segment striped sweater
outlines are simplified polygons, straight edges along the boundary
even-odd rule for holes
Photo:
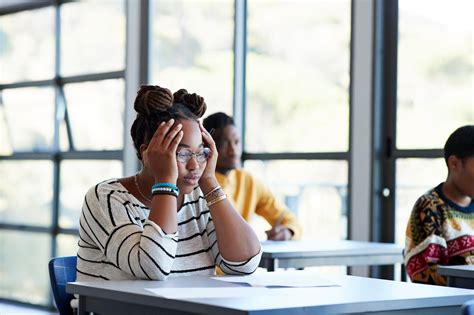
[[[178,231],[174,234],[167,234],[153,221],[148,220],[149,209],[137,199],[115,178],[98,184],[87,192],[84,202],[80,219],[80,233],[77,268],[77,281],[84,281],[101,279],[110,280],[142,279],[163,280],[167,277],[189,275],[215,275],[215,265],[220,267],[226,274],[249,274],[255,271],[260,261],[261,251],[255,256],[244,262],[233,262],[225,260],[219,253],[218,242],[213,221],[201,190],[197,187],[192,193],[185,195],[183,204],[178,211]]]
[[[407,272],[413,282],[442,285],[446,285],[446,278],[438,274],[437,269],[438,265],[453,265],[474,264],[474,202],[465,208],[454,203],[443,194],[441,184],[426,193],[418,199],[412,211],[406,231],[405,262]]]

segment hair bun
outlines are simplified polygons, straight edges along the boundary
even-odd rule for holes
[[[172,106],[173,102],[173,96],[170,90],[156,85],[142,85],[138,91],[137,96],[135,100],[134,107],[137,113],[146,115],[150,115],[151,113],[156,112],[165,111]]]
[[[199,118],[203,116],[207,108],[207,106],[203,97],[195,93],[191,94],[185,89],[180,89],[173,94],[175,104],[176,103],[180,103],[184,105]]]

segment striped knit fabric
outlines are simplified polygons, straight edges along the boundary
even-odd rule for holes
[[[101,183],[90,189],[86,194],[80,220],[80,233],[77,269],[77,281],[84,281],[101,279],[108,280],[143,279],[162,280],[169,276],[198,275],[215,275],[215,266],[219,266],[226,274],[249,274],[255,272],[260,260],[261,252],[247,261],[241,262],[226,261],[219,253],[217,239],[213,221],[200,189],[196,188],[191,194],[185,195],[184,202],[178,213],[178,231],[174,234],[165,234],[157,224],[147,219],[150,210],[131,194],[115,178]]]
[[[466,207],[461,207],[450,200],[442,193],[441,184],[420,197],[413,208],[406,232],[405,261],[407,273],[413,282],[442,285],[446,285],[446,278],[438,274],[437,265],[453,265],[474,264],[474,202]]]

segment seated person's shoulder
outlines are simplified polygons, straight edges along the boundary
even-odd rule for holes
[[[247,180],[248,179],[252,180],[253,178],[253,177],[249,172],[245,170],[240,168],[237,168],[232,171],[233,172],[235,177],[239,179],[243,179]]]
[[[422,195],[418,198],[415,204],[416,209],[417,208],[421,207],[422,208],[429,206],[433,206],[439,204],[444,203],[439,193],[438,192],[438,186],[429,190]]]
[[[121,185],[118,179],[114,178],[110,179],[109,179],[102,181],[91,187],[89,189],[87,192],[87,196],[94,196],[98,198],[105,195],[108,195],[114,192],[125,193],[126,189]]]
[[[441,197],[438,191],[438,187],[433,188],[428,191],[418,198],[413,207],[412,213],[412,217],[421,217],[425,218],[427,216],[434,216],[439,218],[444,208],[443,206],[445,203]]]
[[[255,176],[253,175],[249,172],[245,170],[241,169],[235,169],[234,171],[235,177],[240,183],[244,183],[248,185],[250,185],[263,186],[263,182]]]

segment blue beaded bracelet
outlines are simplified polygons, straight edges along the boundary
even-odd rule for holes
[[[178,187],[177,186],[170,183],[155,183],[152,187],[152,193],[154,190],[158,190],[159,188],[163,188],[165,187],[170,188],[178,194],[179,194],[180,191]]]

